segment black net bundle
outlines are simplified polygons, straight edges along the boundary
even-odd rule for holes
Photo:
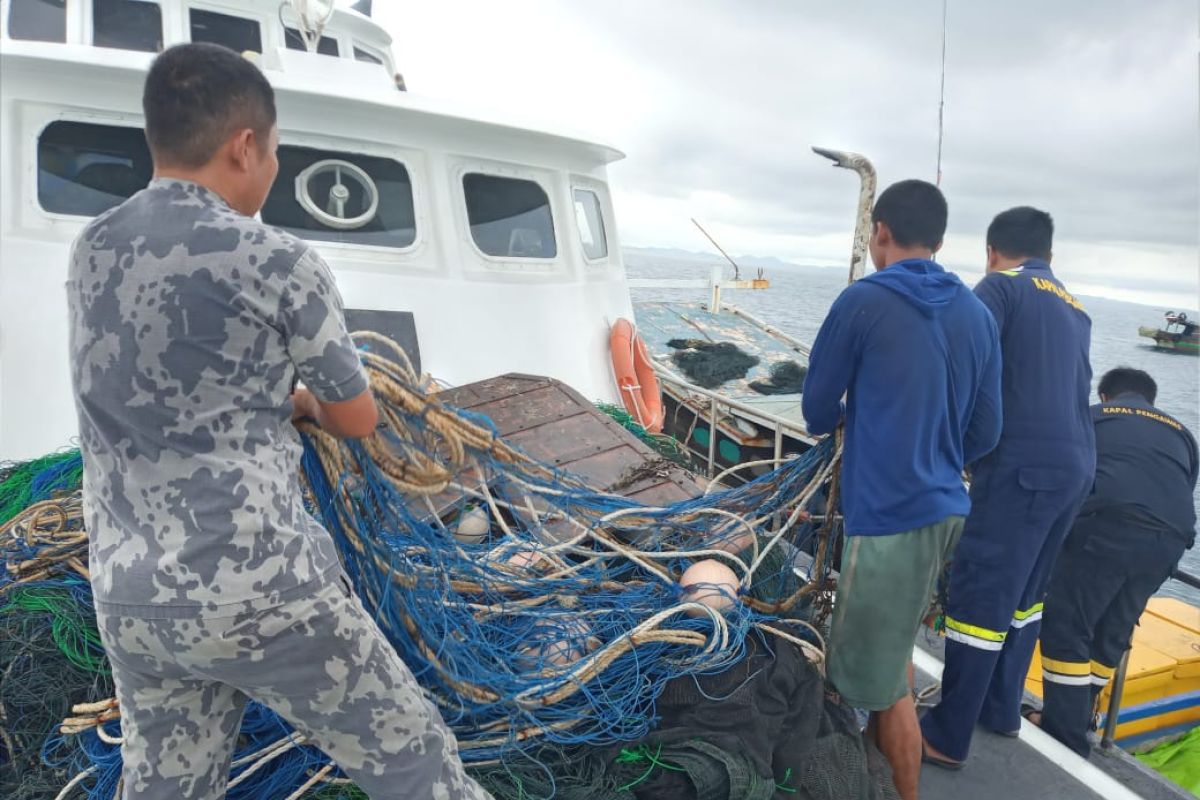
[[[628,800],[637,800],[636,796],[623,786],[622,775],[609,769],[608,761],[593,748],[586,746],[566,748],[547,746],[534,751],[532,759],[519,762],[502,762],[479,766],[468,766],[467,771],[497,800]]]
[[[658,701],[660,721],[654,732],[641,741],[602,749],[586,747],[540,750],[526,768],[511,763],[471,769],[474,776],[499,800],[593,800],[898,800],[886,760],[859,733],[853,712],[826,691],[822,676],[797,647],[777,637],[748,637],[746,658],[731,669],[712,675],[680,677],[671,682]]]
[[[750,383],[750,388],[756,392],[765,395],[788,394],[801,394],[808,369],[792,360],[787,360],[773,364],[770,371],[770,378],[766,380],[757,380]]]
[[[633,790],[638,800],[753,800],[784,797],[800,800],[890,800],[896,797],[890,771],[881,757],[870,757],[852,711],[826,692],[822,676],[798,648],[780,638],[748,637],[746,659],[720,674],[678,678],[669,685],[657,704],[662,720],[641,750],[666,766],[652,770]]]
[[[666,344],[676,351],[671,356],[672,361],[687,377],[693,384],[710,389],[717,388],[728,381],[744,378],[749,370],[759,363],[759,358],[748,354],[732,343],[724,342],[712,342],[695,339],[672,339]]]

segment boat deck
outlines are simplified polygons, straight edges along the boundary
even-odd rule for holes
[[[1027,721],[1016,739],[977,729],[973,738],[971,755],[963,769],[953,772],[930,766],[922,768],[920,788],[922,800],[1067,800],[1183,800],[1193,796],[1144,766],[1119,747],[1108,751],[1095,748],[1090,759],[1082,759]],[[914,652],[915,678],[918,690],[927,687],[940,680],[943,641],[932,636],[922,638]]]
[[[759,363],[751,368],[743,378],[728,381],[717,389],[724,395],[769,414],[803,424],[799,394],[764,395],[751,388],[751,382],[770,380],[772,366],[778,363],[792,361],[807,367],[807,355],[758,327],[742,316],[727,312],[715,314],[700,304],[676,302],[641,302],[634,305],[638,331],[655,360],[677,374],[679,370],[670,359],[675,350],[666,344],[673,339],[698,339],[713,343],[728,342],[736,345],[743,351],[759,358]]]

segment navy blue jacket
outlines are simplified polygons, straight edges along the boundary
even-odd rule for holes
[[[818,435],[833,431],[844,416],[846,423],[841,490],[848,535],[887,535],[906,531],[969,512],[970,503],[961,478],[963,467],[991,451],[1000,436],[1000,354],[995,323],[985,307],[958,278],[930,260],[904,260],[864,278],[845,289],[832,306],[814,342],[802,398],[808,431]]]
[[[1031,259],[1015,269],[988,274],[977,285],[974,292],[992,312],[998,328],[1003,356],[1003,429],[1000,450],[1019,453],[1024,463],[1043,465],[1077,465],[1089,471],[1094,463],[1094,433],[1088,404],[1092,373],[1089,360],[1091,321],[1080,303],[1064,289],[1046,262]]]
[[[1080,513],[1080,518],[1101,512],[1126,519],[1138,526],[1175,532],[1189,544],[1194,541],[1196,518],[1193,495],[1200,467],[1196,440],[1186,428],[1172,417],[1154,407],[1138,394],[1127,393],[1091,408],[1096,440],[1096,474],[1094,486]]]

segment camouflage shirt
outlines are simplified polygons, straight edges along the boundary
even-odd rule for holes
[[[297,377],[323,401],[349,400],[367,389],[366,378],[345,327],[340,297],[327,266],[303,241],[237,213],[212,191],[191,182],[159,178],[129,200],[91,222],[74,243],[67,288],[73,380],[84,463],[84,515],[90,539],[90,567],[97,608],[108,613],[151,618],[228,616],[275,605],[315,590],[339,568],[330,535],[304,509],[297,479],[302,446],[292,424],[290,395]]]

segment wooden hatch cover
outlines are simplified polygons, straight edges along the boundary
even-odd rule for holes
[[[700,495],[704,491],[700,482],[684,469],[664,460],[652,449],[572,388],[554,379],[512,373],[444,391],[438,396],[444,403],[490,417],[503,438],[534,458],[578,475],[598,490],[622,494],[648,505],[661,506]]]

